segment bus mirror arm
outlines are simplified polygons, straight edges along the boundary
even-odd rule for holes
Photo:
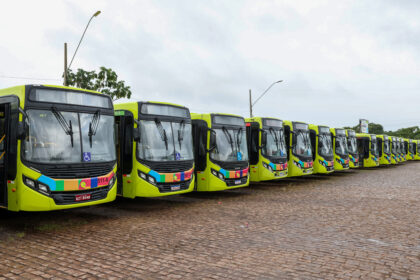
[[[17,132],[17,137],[19,140],[23,140],[27,137],[26,136],[28,129],[28,124],[27,122],[29,118],[25,111],[19,107],[19,114],[20,112],[23,116],[22,122],[20,122],[18,123]]]
[[[213,129],[209,129],[210,133],[210,145],[208,151],[209,152],[215,149],[216,147],[216,133]]]

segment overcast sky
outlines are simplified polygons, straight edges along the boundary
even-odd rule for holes
[[[0,2],[0,88],[23,84],[62,84],[64,42],[69,43],[69,60],[73,53],[88,20],[95,11],[102,10],[102,14],[93,19],[71,68],[76,69],[97,70],[100,66],[111,67],[132,88],[133,100],[151,100],[172,102],[187,106],[194,112],[222,112],[248,116],[248,90],[252,89],[255,98],[273,82],[280,79],[285,81],[276,85],[254,106],[254,115],[301,121],[338,127],[357,124],[359,117],[383,124],[386,130],[419,125],[420,81],[420,1],[295,1],[199,1],[195,0],[187,1],[4,1]],[[25,77],[25,79],[14,79],[9,77]]]

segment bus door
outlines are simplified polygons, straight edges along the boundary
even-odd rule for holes
[[[134,122],[133,115],[128,111],[116,111],[115,114],[116,115],[115,120],[117,127],[117,164],[117,178],[118,182],[117,189],[117,193],[121,195],[123,194],[123,177],[131,175],[133,164],[133,143],[134,139],[133,135],[134,127]]]
[[[5,103],[6,104],[0,104],[0,206],[7,207],[7,179],[8,157],[7,151],[8,149],[8,144],[9,118],[9,104]]]

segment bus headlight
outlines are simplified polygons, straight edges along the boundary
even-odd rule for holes
[[[146,181],[151,184],[156,185],[156,179],[154,177],[147,174],[139,170],[138,171],[138,176],[142,179]]]
[[[211,171],[212,175],[213,175],[223,181],[224,181],[225,178],[223,174],[213,169],[211,169]]]
[[[41,183],[39,183],[38,186],[39,191],[45,193],[45,194],[49,194],[49,188],[48,186]]]
[[[155,177],[154,179],[152,176],[148,176],[148,179],[149,183],[153,184],[154,186],[156,183]]]
[[[36,186],[35,181],[26,177],[25,179],[25,183],[27,186],[33,188],[34,190]]]
[[[224,180],[224,176],[220,173],[218,175],[219,179]]]
[[[115,180],[115,176],[113,176],[110,180],[108,186],[111,188],[114,184]]]

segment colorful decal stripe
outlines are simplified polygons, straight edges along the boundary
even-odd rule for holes
[[[155,178],[157,183],[169,183],[185,181],[190,180],[194,171],[193,167],[189,170],[184,172],[170,173],[159,173],[153,170],[149,170],[148,175],[149,175]]]
[[[274,171],[279,171],[286,170],[287,168],[287,163],[281,164],[274,164],[270,162],[269,165],[273,170]]]
[[[325,166],[330,167],[333,165],[333,161],[329,161],[323,160],[323,161],[325,165]]]
[[[239,178],[247,176],[248,172],[249,172],[249,168],[248,167],[242,170],[238,170],[232,171],[225,170],[221,168],[219,171],[220,173],[224,175],[225,178]]]
[[[303,162],[300,160],[299,159],[299,164],[304,168],[309,168],[313,166],[313,162]]]
[[[51,191],[70,191],[81,190],[92,189],[94,188],[108,186],[110,181],[114,176],[114,172],[112,171],[104,176],[91,178],[77,179],[53,179],[42,174],[37,180],[42,183],[49,186]]]

